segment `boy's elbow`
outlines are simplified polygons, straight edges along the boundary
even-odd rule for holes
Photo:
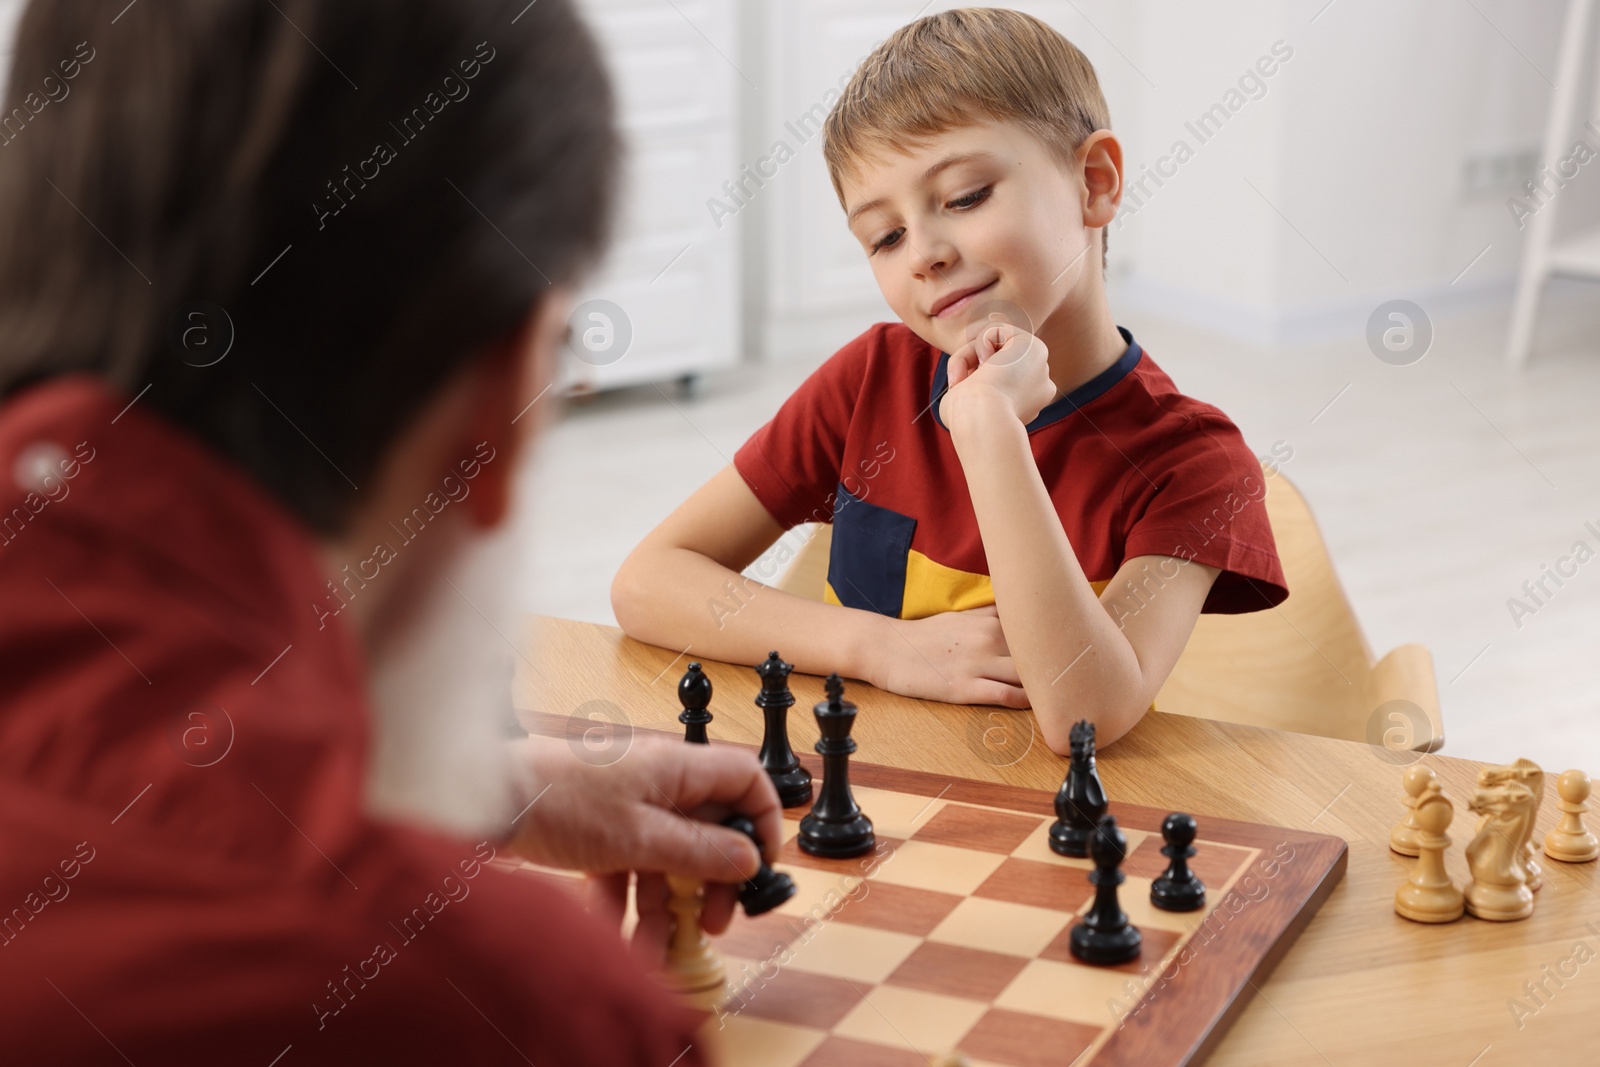
[[[1042,708],[1035,706],[1035,714],[1039,723],[1041,736],[1049,750],[1060,756],[1071,757],[1071,726],[1078,721],[1087,721],[1095,725],[1096,733],[1096,750],[1103,750],[1121,738],[1137,724],[1148,709],[1148,705],[1125,709],[1096,709],[1086,710],[1080,705],[1075,710],[1064,706]]]
[[[609,591],[611,607],[619,627],[631,636],[637,636],[645,593],[640,584],[637,574],[639,569],[636,564],[635,554],[631,554],[614,575]]]
[[[1070,758],[1071,754],[1071,748],[1065,737],[1052,740],[1047,739],[1047,744],[1051,752],[1058,756],[1066,758]]]
[[[1034,713],[1039,724],[1041,736],[1049,750],[1059,756],[1067,757],[1071,755],[1070,732],[1072,724],[1082,718],[1088,718],[1092,721],[1097,721],[1095,717],[1081,714],[1072,714],[1064,707],[1041,707],[1035,704]]]
[[[1097,727],[1097,748],[1107,747],[1119,740],[1132,730],[1143,717],[1148,709],[1148,704],[1128,710],[1118,716],[1107,716]]]

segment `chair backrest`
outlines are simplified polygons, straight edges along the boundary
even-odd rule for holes
[[[804,535],[804,543],[789,566],[777,579],[775,586],[784,591],[816,601],[823,601],[831,548],[832,525],[822,523],[811,523],[800,528]]]
[[[1157,710],[1409,749],[1432,750],[1443,744],[1443,729],[1430,652],[1421,644],[1403,644],[1376,662],[1340,583],[1310,507],[1285,474],[1264,472],[1268,514],[1290,595],[1276,608],[1239,615],[1201,614],[1182,655],[1155,700]]]
[[[1376,662],[1335,572],[1318,527],[1303,497],[1282,472],[1265,472],[1265,502],[1291,596],[1273,609],[1239,615],[1201,615],[1180,659],[1157,696],[1155,706],[1159,711],[1377,744],[1394,749],[1435,750],[1445,738],[1431,656],[1422,644],[1401,645]],[[831,527],[823,527],[810,537],[777,584],[780,589],[821,601],[831,544]]]

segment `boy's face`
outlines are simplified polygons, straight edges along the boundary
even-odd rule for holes
[[[841,180],[850,229],[865,251],[880,289],[895,314],[923,339],[949,352],[957,351],[993,312],[1033,334],[1072,298],[1084,280],[1099,270],[1098,240],[1084,220],[1084,185],[1076,168],[1068,168],[1040,140],[1018,124],[985,120],[945,132],[902,153],[869,158]]]

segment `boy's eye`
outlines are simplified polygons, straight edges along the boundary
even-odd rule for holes
[[[947,202],[945,207],[957,210],[969,210],[988,198],[992,192],[993,186],[987,186]],[[868,254],[874,254],[881,250],[893,247],[899,243],[899,239],[904,233],[903,229],[896,229],[872,244]]]
[[[987,186],[948,202],[947,207],[958,209],[966,209],[977,205],[989,196],[992,190],[992,186]]]
[[[904,232],[898,229],[891,232],[873,244],[870,252],[875,253],[884,248],[892,248],[898,241],[899,236]]]

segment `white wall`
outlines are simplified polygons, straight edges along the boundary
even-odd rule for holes
[[[1294,53],[1268,81],[1265,97],[1247,102],[1144,207],[1128,213],[1113,234],[1129,255],[1121,300],[1259,339],[1294,339],[1360,329],[1374,305],[1401,296],[1435,307],[1507,294],[1520,257],[1521,236],[1505,201],[1511,189],[1474,193],[1465,186],[1468,157],[1539,150],[1566,0],[1421,0],[1400,4],[1366,0],[1252,0],[1244,4],[1211,1],[1181,5],[1141,3],[1137,55],[1159,79],[1128,135],[1131,172],[1165,152],[1191,119],[1227,90],[1251,61],[1282,39]],[[1581,181],[1562,194],[1563,224],[1596,216],[1595,181]]]
[[[1183,138],[1195,154],[1141,204],[1127,203],[1111,234],[1112,297],[1116,312],[1151,311],[1257,340],[1295,340],[1360,330],[1376,303],[1403,296],[1434,310],[1508,295],[1523,240],[1505,201],[1514,188],[1472,192],[1465,183],[1467,158],[1517,155],[1539,150],[1566,0],[1190,0],[1033,0],[1015,5],[1045,18],[1084,50],[1099,72],[1132,181]],[[739,143],[733,172],[705,172],[673,209],[705,215],[705,203],[782,139],[796,152],[739,212],[737,222],[705,238],[743,246],[744,353],[819,360],[867,324],[889,314],[848,231],[822,166],[819,137],[797,137],[790,124],[828,96],[867,51],[912,14],[901,0],[769,0],[738,5],[739,41],[727,49],[738,66]],[[1279,40],[1294,54],[1204,144],[1185,126],[1218,101]],[[1559,195],[1561,233],[1600,219],[1600,166],[1593,166]],[[20,0],[0,0],[0,63],[7,55]]]

